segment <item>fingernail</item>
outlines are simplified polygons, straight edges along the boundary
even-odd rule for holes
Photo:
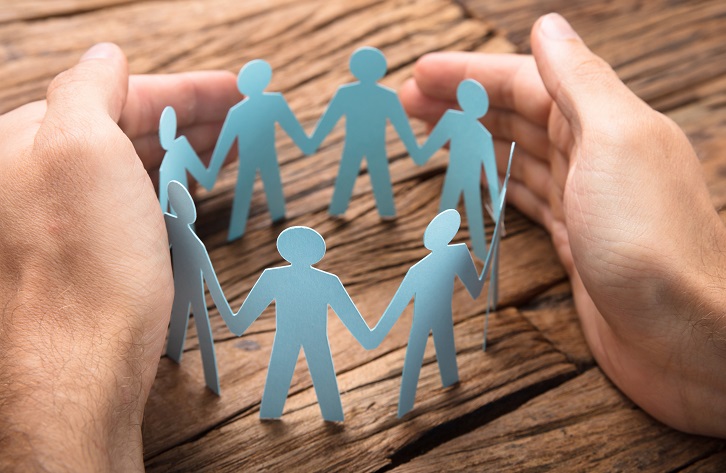
[[[579,37],[566,20],[560,15],[556,13],[550,13],[542,17],[540,25],[542,32],[549,38],[555,40],[579,39]]]
[[[116,53],[116,47],[111,43],[98,43],[86,51],[81,58],[80,61],[81,62],[93,59],[107,59],[113,57]]]

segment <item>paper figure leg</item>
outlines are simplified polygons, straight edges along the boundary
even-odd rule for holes
[[[300,349],[299,345],[295,347],[291,346],[289,342],[285,341],[279,341],[276,336],[270,360],[260,411],[260,417],[264,419],[277,419],[281,417],[283,412],[284,407],[290,386]]]
[[[285,218],[285,201],[278,162],[276,155],[272,155],[265,158],[265,162],[260,168],[260,172],[265,192],[267,197],[268,207],[272,221],[276,222]]]
[[[192,312],[194,317],[201,354],[205,380],[207,387],[216,394],[220,396],[220,387],[213,336],[203,292],[198,297],[194,297],[192,304]]]
[[[402,417],[412,409],[415,401],[415,397],[426,345],[430,331],[427,327],[419,326],[414,322],[411,331],[408,345],[405,357],[399,398],[398,417]]]
[[[234,198],[232,206],[230,224],[228,234],[228,241],[233,241],[243,236],[246,228],[246,224],[249,213],[256,171],[255,167],[246,160],[241,159],[240,162],[237,181]]]
[[[441,377],[442,383],[444,387],[451,386],[459,381],[454,338],[452,317],[450,313],[445,315],[440,313],[441,322],[436,325],[432,331],[435,349]]]
[[[345,145],[344,149],[331,203],[329,210],[330,215],[340,215],[344,214],[348,207],[352,194],[355,182],[358,176],[359,171],[363,156],[362,154],[355,154],[351,150],[352,146]]]
[[[483,211],[480,189],[478,183],[475,189],[464,190],[464,199],[469,229],[470,237],[474,254],[481,260],[486,260],[486,240],[484,228]]]
[[[378,155],[372,155],[367,157],[368,170],[374,195],[379,213],[380,217],[395,217],[395,208],[394,199],[388,161],[385,152]]]
[[[332,421],[343,422],[344,416],[337,381],[331,354],[329,349],[325,349],[321,346],[305,351],[306,358],[323,418],[327,421]]]
[[[452,209],[456,210],[462,193],[461,186],[447,173],[442,191],[442,194],[439,209],[439,214],[445,210]]]
[[[172,308],[166,352],[167,357],[168,357],[177,363],[181,362],[188,323],[191,304],[185,291],[176,291]]]

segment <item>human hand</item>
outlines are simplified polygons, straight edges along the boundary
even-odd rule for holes
[[[518,142],[507,199],[550,232],[554,246],[571,280],[573,295],[587,342],[602,369],[626,395],[657,419],[686,432],[726,437],[726,378],[723,374],[723,356],[726,331],[723,273],[726,236],[721,222],[712,205],[702,175],[702,168],[686,136],[671,120],[651,109],[626,87],[607,64],[592,53],[559,15],[551,14],[540,19],[532,29],[533,56],[438,53],[422,57],[415,68],[415,79],[404,85],[401,95],[409,114],[431,123],[454,104],[456,87],[464,78],[475,78],[487,88],[492,107],[482,121],[494,136],[500,173],[511,141]]]
[[[174,293],[165,223],[148,173],[158,168],[163,154],[156,134],[160,111],[170,103],[178,110],[181,129],[201,149],[212,148],[227,107],[234,103],[235,81],[233,74],[212,72],[159,76],[129,76],[125,57],[116,45],[100,44],[89,50],[78,65],[56,77],[48,88],[47,101],[34,102],[0,116],[0,143],[2,162],[0,177],[0,406],[0,468],[88,471],[143,469],[141,426],[144,405],[154,378],[165,337]]]

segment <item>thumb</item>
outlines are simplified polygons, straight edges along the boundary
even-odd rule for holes
[[[79,118],[97,117],[101,114],[111,117],[117,123],[126,101],[129,78],[127,60],[120,48],[113,43],[99,43],[89,49],[81,58],[78,64],[57,76],[50,84],[47,92],[48,114],[64,120]]]
[[[609,64],[593,53],[586,45],[563,17],[554,12],[541,17],[533,26],[531,37],[533,55],[546,89],[576,133],[582,131],[583,122],[598,118],[609,120],[624,116],[623,100],[628,102],[636,101],[642,103],[620,80]]]

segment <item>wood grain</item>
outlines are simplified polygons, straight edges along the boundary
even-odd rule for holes
[[[442,390],[431,345],[427,351],[414,412],[399,421],[395,416],[400,376],[410,324],[410,307],[380,348],[366,352],[331,313],[329,331],[347,421],[341,426],[322,422],[304,357],[299,360],[283,420],[263,423],[257,417],[274,331],[273,309],[268,309],[242,338],[232,336],[213,307],[211,315],[221,377],[222,397],[213,396],[204,386],[195,328],[191,323],[181,366],[163,357],[147,407],[143,429],[147,467],[152,471],[329,470],[333,471],[574,470],[724,471],[723,442],[680,434],[657,423],[622,397],[595,366],[579,328],[567,281],[546,233],[513,209],[508,209],[501,267],[501,310],[491,315],[488,353],[481,352],[485,296],[474,302],[458,282],[454,297],[454,316],[461,384]],[[726,205],[726,94],[722,1],[689,2],[620,0],[606,3],[520,0],[487,3],[481,0],[356,0],[337,2],[318,0],[158,0],[78,0],[30,1],[10,0],[0,4],[0,113],[44,96],[49,81],[97,41],[115,41],[125,50],[133,73],[160,73],[207,69],[238,70],[248,59],[266,58],[275,70],[270,90],[282,91],[309,132],[337,87],[353,79],[347,69],[349,54],[360,45],[379,46],[388,57],[389,73],[383,82],[394,89],[410,76],[414,60],[430,51],[451,49],[502,52],[527,49],[526,32],[540,13],[559,8],[598,54],[602,54],[637,93],[680,124],[696,146],[716,208]],[[442,151],[423,169],[414,165],[393,133],[389,133],[389,157],[399,218],[385,223],[378,218],[365,169],[357,183],[346,217],[332,220],[326,213],[342,150],[343,134],[339,125],[313,157],[304,157],[281,132],[278,147],[289,217],[283,223],[271,226],[260,182],[256,184],[247,233],[243,239],[227,245],[226,232],[237,165],[225,169],[213,191],[198,193],[199,229],[232,306],[238,307],[263,269],[283,263],[273,244],[280,231],[291,225],[313,226],[327,239],[328,251],[319,268],[338,274],[370,325],[378,319],[408,268],[427,253],[421,244],[424,227],[436,213],[448,154]],[[456,241],[468,241],[467,219]],[[421,140],[423,127],[414,126]]]
[[[689,463],[694,456],[707,457],[719,451],[722,442],[678,433],[653,420],[637,409],[612,386],[599,369],[593,368],[582,375],[555,388],[486,426],[454,439],[394,469],[396,473],[427,471],[541,471],[553,469],[560,471],[678,471]],[[723,468],[722,457],[713,458],[714,463],[702,464],[705,468],[718,467]],[[722,471],[718,469],[707,469],[703,471]]]

